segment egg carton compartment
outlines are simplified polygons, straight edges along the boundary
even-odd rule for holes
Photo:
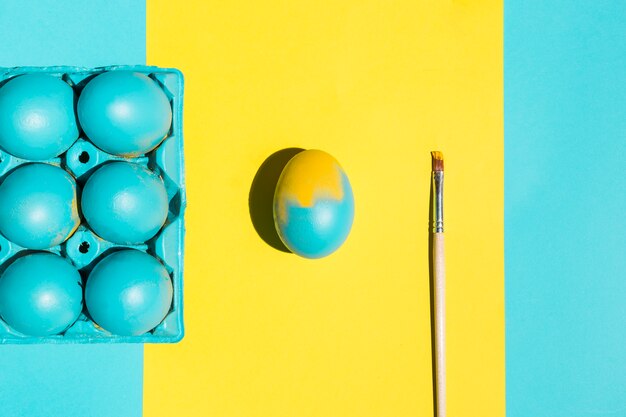
[[[128,248],[147,253],[161,262],[171,278],[173,291],[172,304],[166,316],[156,327],[144,334],[133,336],[124,336],[111,333],[98,326],[91,318],[85,304],[78,319],[62,333],[48,336],[31,336],[20,333],[13,329],[0,317],[0,344],[75,343],[172,343],[180,341],[184,335],[183,316],[183,271],[185,226],[184,217],[186,205],[182,117],[183,95],[183,77],[181,72],[175,69],[146,66],[114,66],[94,68],[57,66],[53,67],[24,67],[0,69],[0,88],[15,77],[27,74],[45,74],[60,78],[74,90],[74,109],[76,113],[76,102],[86,84],[95,77],[106,72],[129,71],[145,75],[155,81],[165,94],[171,106],[172,120],[169,132],[156,148],[144,154],[128,157],[107,153],[93,143],[79,125],[79,137],[68,150],[57,157],[44,160],[31,160],[19,158],[0,148],[0,184],[4,183],[5,178],[21,166],[34,163],[44,163],[62,168],[76,180],[79,201],[83,187],[92,174],[104,165],[117,161],[131,162],[143,166],[163,180],[169,205],[166,222],[154,237],[141,244],[128,245],[115,243],[102,238],[95,233],[80,212],[80,224],[74,233],[60,245],[42,250],[27,249],[8,239],[0,233],[0,275],[17,259],[30,254],[40,252],[50,252],[61,256],[77,268],[81,276],[83,291],[90,272],[107,255]]]

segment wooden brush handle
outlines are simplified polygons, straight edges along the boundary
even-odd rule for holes
[[[436,381],[437,417],[446,417],[446,376],[445,321],[445,267],[444,244],[444,233],[435,233],[433,236],[433,254],[434,276],[435,332]]]

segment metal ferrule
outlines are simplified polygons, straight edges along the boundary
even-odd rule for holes
[[[433,215],[432,232],[435,233],[443,233],[443,179],[444,181],[443,171],[432,171],[432,188],[433,192],[432,205],[433,203],[432,211]]]

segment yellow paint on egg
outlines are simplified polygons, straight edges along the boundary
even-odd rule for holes
[[[280,180],[280,191],[292,197],[303,207],[311,207],[314,203],[315,199],[321,197],[339,200],[343,199],[343,189],[341,183],[340,167],[338,163],[332,156],[325,152],[318,150],[308,150],[300,153],[293,157],[284,170],[283,175]]]
[[[294,156],[285,167],[278,183],[275,195],[278,200],[278,220],[283,223],[286,219],[286,202],[290,200],[295,202],[302,207],[312,207],[317,199],[328,199],[341,200],[344,196],[341,174],[342,170],[338,162],[326,152],[318,150],[306,150]]]

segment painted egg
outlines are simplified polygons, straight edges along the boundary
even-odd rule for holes
[[[77,106],[78,119],[87,137],[97,146],[108,153],[129,157],[137,156],[153,150],[168,134],[172,120],[172,112],[170,103],[165,93],[155,81],[142,74],[126,71],[111,71],[98,75],[87,83],[80,95]]]
[[[13,78],[0,88],[0,147],[9,153],[20,158],[31,160],[43,160],[55,157],[66,151],[78,139],[78,129],[74,109],[74,93],[71,87],[59,78],[43,74],[30,74]]]
[[[76,268],[62,258],[52,253],[34,253],[20,258],[8,266],[0,278],[0,316],[11,327],[21,333],[34,336],[54,335],[64,331],[75,322],[81,312],[83,304],[83,292],[80,274]]]
[[[140,244],[155,236],[165,222],[168,212],[168,196],[162,179],[157,175],[143,166],[138,164],[126,162],[113,162],[103,166],[90,176],[83,189],[81,200],[82,212],[87,222],[94,232],[102,238],[115,243],[124,244]]]
[[[80,222],[77,205],[77,191],[75,181],[71,175],[61,168],[52,165],[40,163],[22,165],[10,173],[0,185],[0,231],[5,237],[24,248],[33,249],[46,249],[61,244],[75,231]]]
[[[274,221],[279,236],[287,248],[297,255],[308,258],[321,258],[334,252],[344,243],[351,229],[354,215],[354,202],[352,190],[347,176],[337,161],[328,153],[318,150],[308,150],[299,153],[290,160],[283,170],[277,184],[274,197]]]
[[[85,290],[85,300],[88,311],[93,320],[100,326],[109,332],[120,335],[140,335],[153,329],[163,320],[169,311],[172,303],[173,289],[171,280],[164,266],[154,258],[146,253],[135,250],[123,250],[109,255],[97,264],[88,277]]]

